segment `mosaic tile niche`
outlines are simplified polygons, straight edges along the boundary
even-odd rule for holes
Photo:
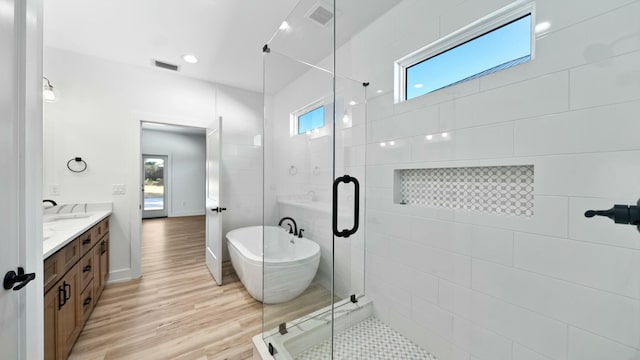
[[[495,214],[531,217],[534,212],[534,165],[514,165],[505,166],[406,169],[396,170],[396,187],[395,202],[402,204],[431,207],[451,208]]]

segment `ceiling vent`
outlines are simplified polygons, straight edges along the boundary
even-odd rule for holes
[[[174,71],[179,71],[179,67],[176,65],[160,61],[156,60],[153,60],[155,66],[161,68]]]
[[[306,16],[321,26],[325,26],[333,19],[334,15],[331,5],[322,2],[318,2],[307,12]]]

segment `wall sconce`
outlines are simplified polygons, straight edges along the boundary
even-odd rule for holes
[[[53,87],[50,82],[48,78],[44,77],[43,78],[43,100],[47,102],[55,102],[56,100],[56,94]]]

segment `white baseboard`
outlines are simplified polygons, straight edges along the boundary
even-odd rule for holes
[[[131,269],[123,269],[119,270],[111,271],[109,273],[109,277],[107,283],[108,284],[123,282],[129,281],[134,279],[134,278],[131,273]]]
[[[177,217],[196,216],[204,215],[206,214],[204,210],[203,211],[185,212],[175,213],[171,213],[167,216],[170,217]]]

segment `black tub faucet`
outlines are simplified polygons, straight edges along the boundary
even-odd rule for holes
[[[281,225],[285,222],[283,221],[289,220],[293,225],[293,232],[291,232],[291,227],[288,229],[290,229],[290,233],[293,233],[294,237],[298,235],[297,225],[294,219],[290,217],[284,217],[279,221],[278,226],[283,226]]]

